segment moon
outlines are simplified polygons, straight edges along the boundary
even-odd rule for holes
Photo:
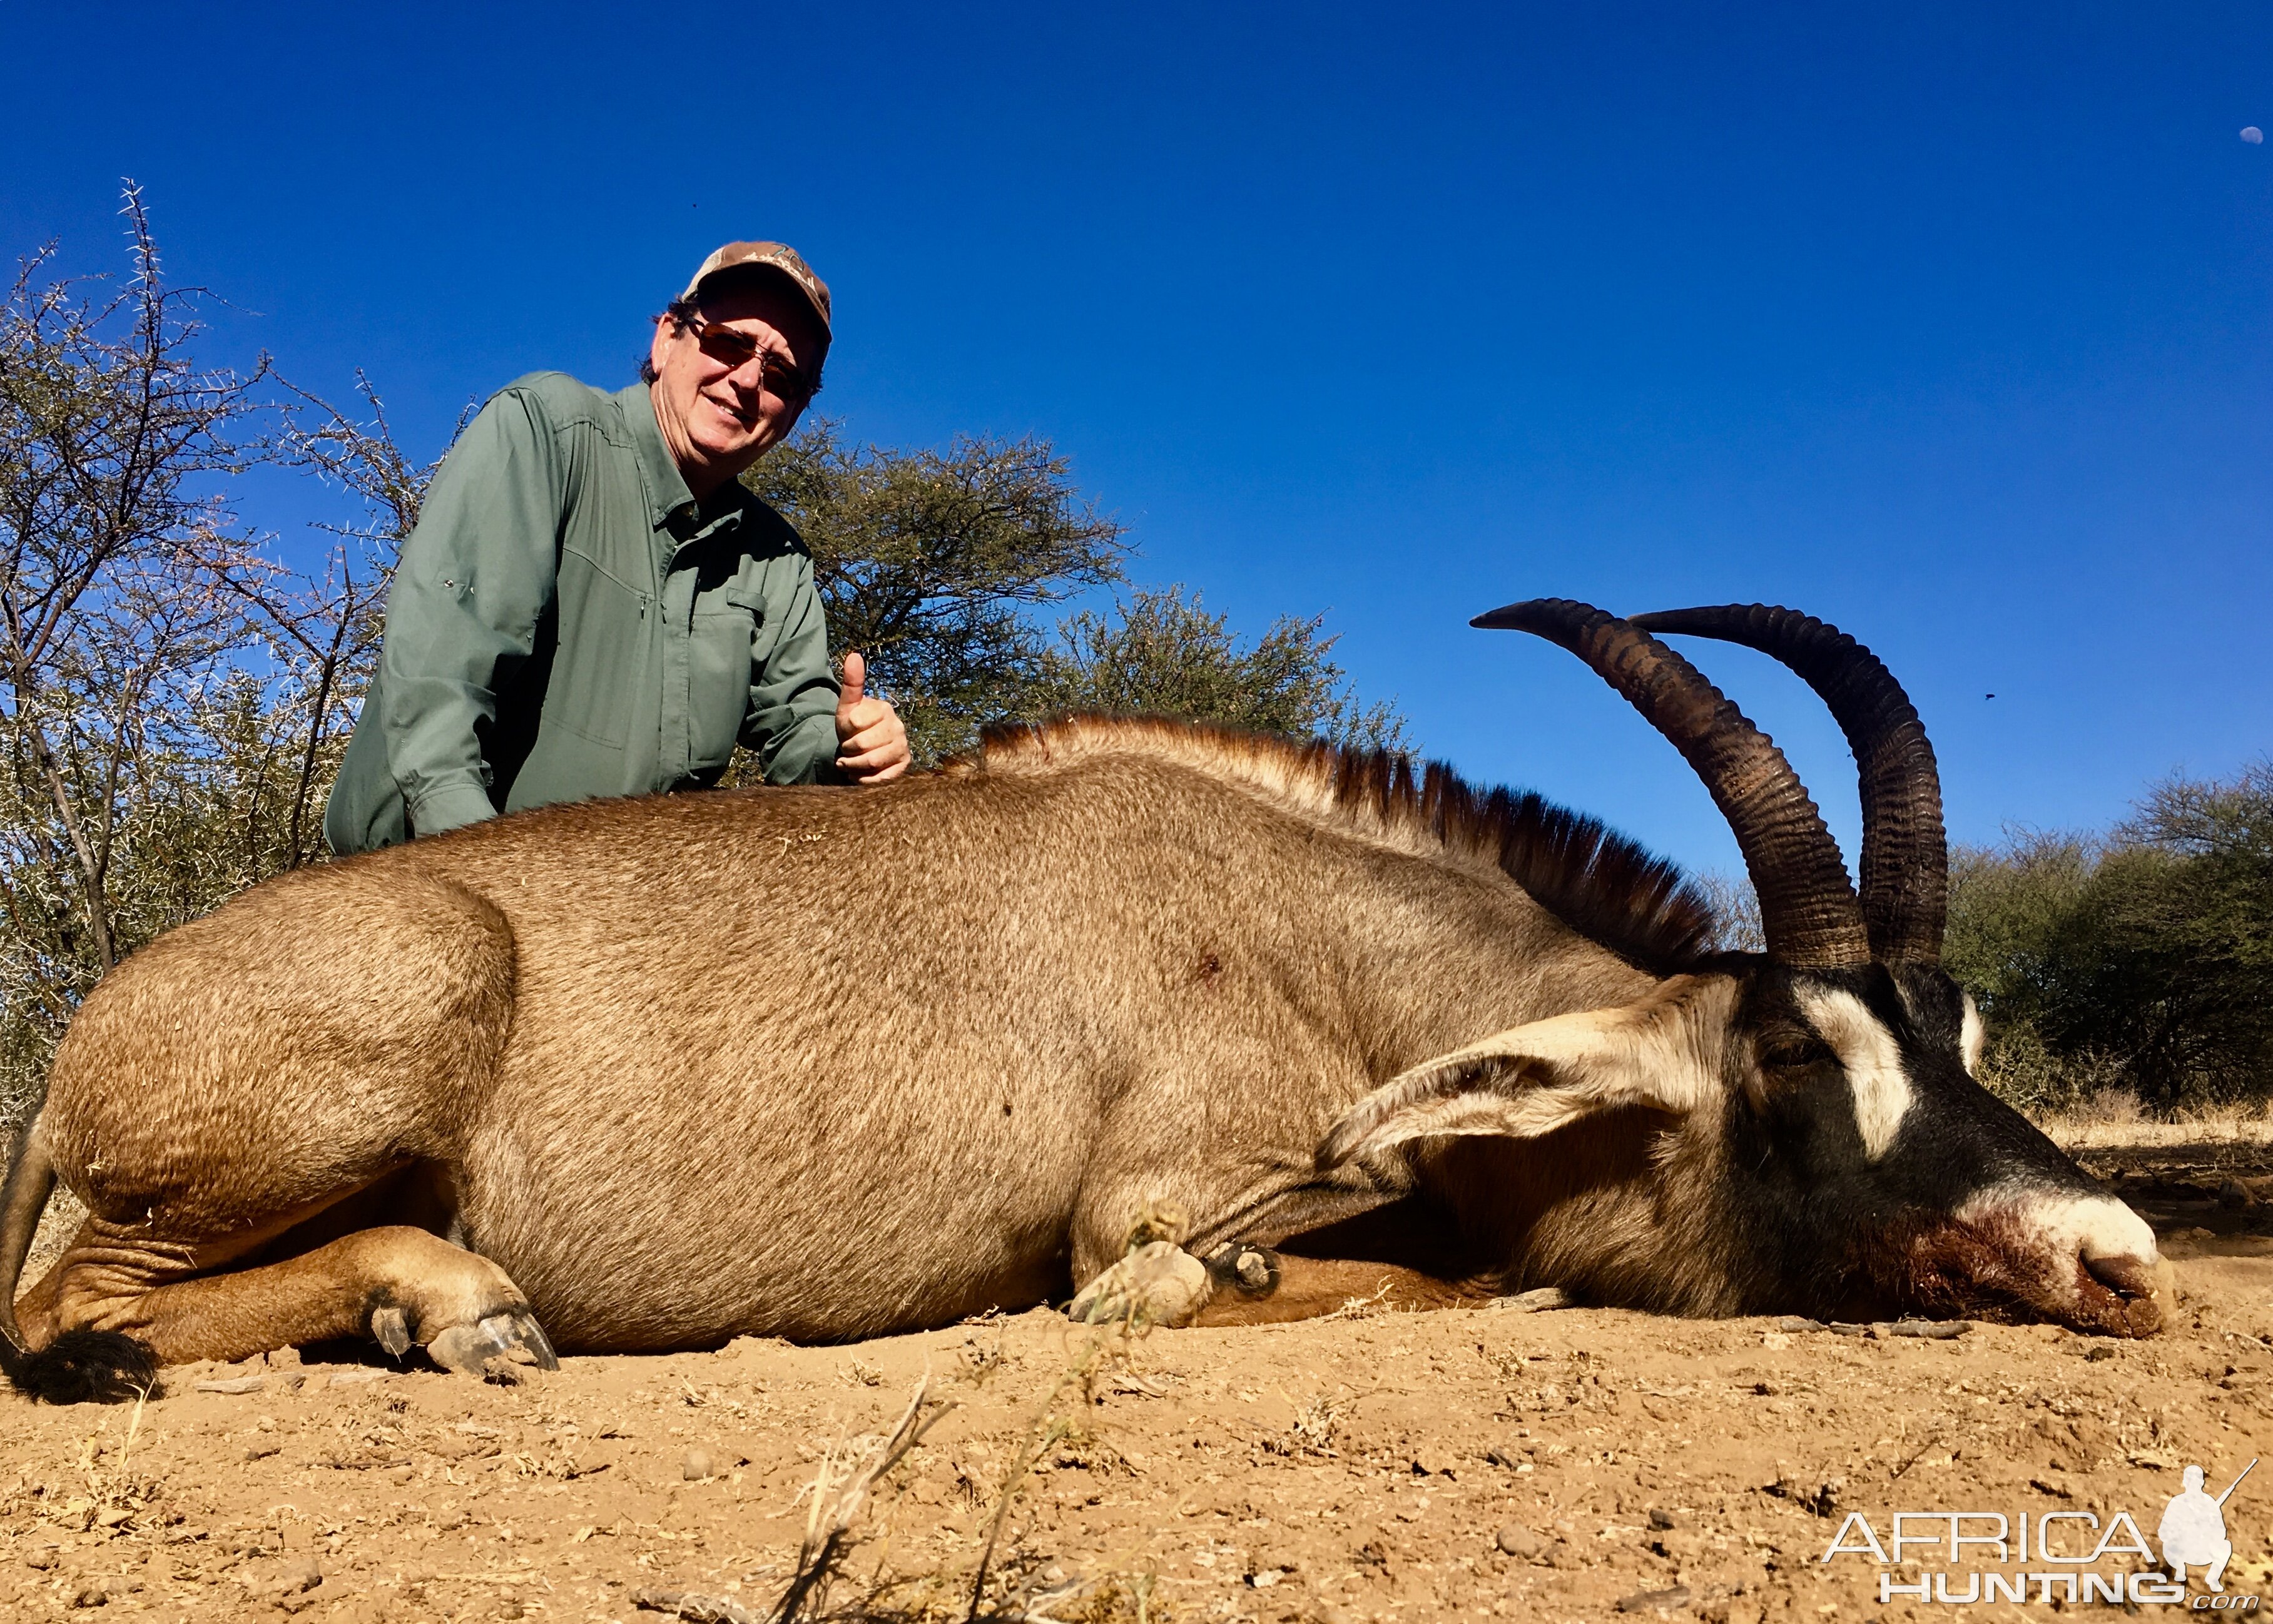
[[[2262,145],[2264,138],[2263,131],[2258,126],[2251,125],[2243,128],[2239,132],[2239,138],[2246,143],[2253,145]]]

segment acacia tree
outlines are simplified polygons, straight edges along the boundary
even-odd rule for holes
[[[358,370],[356,388],[370,416],[358,420],[315,395],[296,389],[274,449],[276,461],[313,475],[362,503],[360,522],[318,526],[334,538],[321,573],[247,592],[281,686],[270,708],[293,736],[296,761],[277,869],[296,868],[320,855],[318,806],[336,772],[375,667],[383,631],[386,593],[395,562],[416,522],[440,458],[421,463],[404,453],[396,440],[382,401],[367,375]],[[471,417],[470,406],[458,419],[452,443]]]
[[[78,1001],[117,960],[171,924],[203,913],[236,889],[319,855],[316,819],[376,651],[384,582],[432,471],[400,453],[367,380],[361,386],[371,420],[361,423],[309,395],[280,404],[259,393],[273,379],[265,358],[243,373],[199,363],[199,288],[167,285],[139,192],[125,191],[131,273],[124,283],[49,276],[52,246],[24,260],[0,313],[0,1121],[34,1098],[49,1051]],[[229,482],[260,459],[313,471],[363,500],[364,521],[338,528],[328,560],[312,577],[285,568],[242,532],[227,501]]]
[[[2073,1105],[2105,1089],[2126,1089],[2155,1111],[2266,1097],[2273,1084],[2273,763],[2260,763],[2222,782],[2175,780],[2150,790],[2133,819],[2097,837],[2024,834],[1998,849],[1954,852],[1947,964],[1979,998],[1991,1033],[1985,1075],[2012,1098],[2052,1108]]]
[[[1020,699],[1021,713],[1031,716],[1073,710],[1154,714],[1208,720],[1251,730],[1300,737],[1324,736],[1345,745],[1395,751],[1406,748],[1404,719],[1388,700],[1365,706],[1346,685],[1344,670],[1330,657],[1337,639],[1323,632],[1324,617],[1281,617],[1253,646],[1243,647],[1224,616],[1208,614],[1197,592],[1187,599],[1180,584],[1163,590],[1138,589],[1110,611],[1082,610],[1061,624],[1056,644],[1042,650]]]
[[[20,932],[34,923],[85,935],[96,975],[116,962],[122,948],[110,880],[137,782],[168,746],[179,701],[242,637],[242,603],[266,567],[236,529],[217,481],[242,471],[249,455],[238,440],[266,363],[244,374],[200,367],[193,357],[195,289],[166,286],[139,190],[125,195],[133,274],[122,287],[69,279],[41,282],[51,247],[25,261],[0,314],[0,686],[4,688],[8,786],[14,803],[0,902]],[[66,876],[78,898],[75,921],[57,918],[55,883]]]
[[[1120,582],[1129,550],[1121,527],[1076,490],[1067,463],[1046,441],[959,438],[944,451],[903,452],[846,442],[836,423],[820,418],[744,475],[746,484],[797,527],[811,550],[835,654],[855,647],[866,657],[873,684],[895,701],[921,763],[969,745],[979,723],[1016,713],[1041,651],[1031,611],[1092,587]]]
[[[1283,617],[1250,647],[1180,587],[1136,591],[1108,610],[1083,610],[1061,624],[1054,640],[1036,623],[1033,611],[1096,588],[1121,586],[1131,550],[1121,527],[1077,489],[1066,460],[1046,440],[956,439],[947,450],[907,452],[850,443],[831,421],[817,420],[745,475],[745,483],[795,524],[812,551],[835,655],[857,647],[867,659],[871,683],[895,701],[921,765],[970,746],[984,723],[1076,709],[1164,714],[1386,748],[1401,748],[1404,723],[1392,705],[1362,706],[1346,688],[1321,617]]]

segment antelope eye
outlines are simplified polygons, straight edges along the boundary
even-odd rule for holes
[[[1790,1036],[1770,1038],[1762,1042],[1758,1051],[1759,1063],[1764,1070],[1784,1072],[1811,1069],[1835,1061],[1835,1055],[1827,1044],[1811,1037]]]

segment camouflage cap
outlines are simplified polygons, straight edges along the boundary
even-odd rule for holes
[[[711,252],[699,266],[680,298],[693,301],[705,281],[723,273],[747,266],[762,266],[779,272],[801,292],[821,321],[825,339],[831,336],[829,290],[796,251],[778,242],[731,242]]]

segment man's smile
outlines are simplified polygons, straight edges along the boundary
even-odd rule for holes
[[[754,407],[746,409],[735,402],[717,397],[706,392],[702,398],[732,426],[744,432],[754,432],[761,425],[761,414]]]

